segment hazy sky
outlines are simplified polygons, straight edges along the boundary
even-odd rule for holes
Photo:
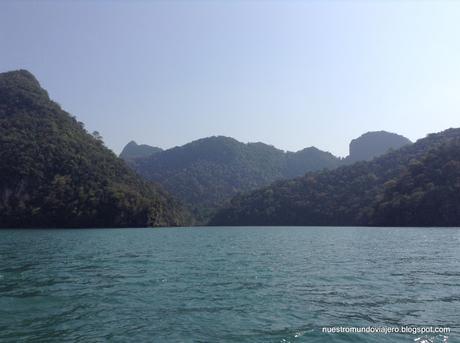
[[[382,129],[402,134],[413,140],[449,127],[460,127],[460,2],[357,1],[353,2],[337,1],[174,1],[30,2],[0,1],[0,71],[24,68],[34,73],[53,98],[85,124],[90,131],[99,130],[108,146],[118,153],[129,140],[167,148],[210,135],[229,135],[243,141],[262,141],[287,150],[296,150],[312,145],[339,155],[347,155],[349,141],[367,131]]]

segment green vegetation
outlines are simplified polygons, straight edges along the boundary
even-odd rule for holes
[[[411,143],[406,137],[383,131],[367,133],[352,141],[350,145],[350,156],[344,159],[337,158],[331,154],[312,147],[296,152],[285,152],[267,144],[259,143],[244,144],[232,138],[220,136],[201,139],[182,146],[153,154],[144,150],[150,156],[127,159],[130,165],[144,177],[159,183],[172,194],[186,203],[194,214],[199,223],[204,223],[220,208],[227,205],[230,199],[239,193],[253,190],[264,187],[277,180],[289,179],[301,176],[310,171],[316,171],[324,169],[332,169],[342,165],[350,164],[358,160],[371,159],[388,151]],[[123,149],[140,152],[140,146],[131,142]]]
[[[149,146],[144,144],[139,145],[134,141],[130,141],[124,148],[120,154],[119,157],[127,161],[138,158],[148,157],[156,153],[163,151],[161,148]]]
[[[460,226],[460,129],[450,129],[440,133],[431,135],[401,149],[388,153],[369,162],[360,162],[328,171],[308,173],[302,177],[290,180],[277,182],[268,187],[235,197],[229,206],[216,214],[211,221],[211,225],[338,225],[447,226]]]
[[[313,147],[296,152],[285,152],[263,143],[242,143],[227,137],[210,137],[164,151],[158,148],[129,142],[121,156],[146,179],[157,182],[187,205],[198,223],[203,223],[212,217],[211,224],[220,225],[459,225],[460,151],[460,131],[452,129],[429,137],[412,144],[404,137],[384,132],[367,133],[350,144],[350,156],[343,160]],[[158,186],[142,180],[120,159],[104,146],[99,132],[87,133],[83,125],[53,102],[31,73],[24,70],[0,74],[0,227],[116,227],[181,225],[190,219],[187,211]],[[343,167],[357,159],[368,159],[400,146],[404,147],[368,162],[360,162]]]
[[[444,143],[430,150],[420,159],[412,159],[399,177],[386,182],[373,208],[369,223],[373,225],[386,226],[460,226],[460,137]]]
[[[142,176],[159,183],[168,191],[189,206],[199,222],[204,223],[216,209],[225,204],[234,196],[240,192],[259,188],[279,179],[284,179],[303,175],[306,171],[337,167],[341,160],[329,153],[321,151],[315,148],[308,148],[295,153],[283,151],[262,143],[254,143],[244,144],[232,138],[219,136],[201,139],[182,146],[171,149],[143,158],[132,160],[131,164]]]
[[[50,100],[47,93],[30,72],[22,70],[0,74],[0,227],[115,227],[180,225],[186,216],[177,203],[158,187],[143,181],[109,150],[105,147],[98,132],[91,135],[86,132],[82,124],[61,109],[58,104]]]

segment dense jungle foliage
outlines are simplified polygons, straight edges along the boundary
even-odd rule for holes
[[[322,151],[314,147],[307,148],[297,152],[285,152],[263,143],[254,143],[244,144],[232,138],[220,136],[201,139],[182,146],[160,152],[155,148],[130,142],[123,150],[122,155],[127,156],[125,151],[129,151],[132,157],[137,154],[138,158],[126,158],[132,167],[148,179],[158,182],[179,199],[183,200],[191,209],[198,221],[203,223],[219,208],[227,204],[230,199],[239,193],[254,190],[268,185],[274,181],[293,178],[304,175],[306,172],[332,168],[353,163],[358,160],[368,160],[383,154],[391,149],[396,149],[411,143],[406,137],[383,131],[365,133],[350,143],[350,155],[344,159],[338,158],[327,152]]]
[[[61,109],[59,105],[50,100],[46,92],[31,73],[23,70],[0,74],[0,227],[121,227],[144,226],[165,226],[182,224],[185,217],[184,212],[174,200],[159,188],[142,180],[108,149],[104,145],[98,132],[91,135],[87,133],[82,124]]]
[[[203,222],[219,207],[223,205],[235,195],[242,191],[251,190],[267,185],[276,180],[299,176],[308,171],[337,167],[340,163],[340,159],[327,152],[311,147],[295,153],[283,151],[262,143],[252,143],[244,144],[232,138],[220,136],[201,139],[182,146],[174,148],[143,158],[133,160],[131,164],[136,171],[147,179],[158,182],[169,192],[186,203],[192,210],[199,222]]]
[[[450,129],[437,134],[432,134],[412,144],[367,162],[360,162],[329,171],[311,172],[302,177],[290,180],[277,182],[265,188],[237,196],[231,201],[231,205],[217,213],[210,222],[211,225],[332,225],[336,226],[351,225],[400,226],[460,226],[460,129]]]

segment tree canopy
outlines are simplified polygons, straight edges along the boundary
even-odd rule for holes
[[[133,172],[125,163],[106,148],[99,133],[89,134],[76,119],[61,109],[57,103],[53,102],[32,74],[24,70],[0,73],[0,227],[101,227],[162,226],[179,225],[184,222],[186,215],[177,202],[158,186],[144,181]]]
[[[259,143],[252,143],[244,144],[230,137],[216,136],[202,139],[143,158],[137,158],[130,162],[134,169],[147,179],[160,183],[164,188],[179,199],[183,200],[191,209],[199,222],[204,223],[214,211],[225,204],[234,196],[240,192],[259,188],[267,185],[276,180],[284,179],[302,175],[308,171],[326,168],[333,168],[339,165],[341,160],[331,154],[312,147],[295,153],[291,152],[285,152],[267,144]]]

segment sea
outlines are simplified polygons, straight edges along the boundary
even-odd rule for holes
[[[0,342],[320,342],[460,342],[460,228],[275,227],[186,227],[179,228],[87,229],[28,229],[0,230]]]

